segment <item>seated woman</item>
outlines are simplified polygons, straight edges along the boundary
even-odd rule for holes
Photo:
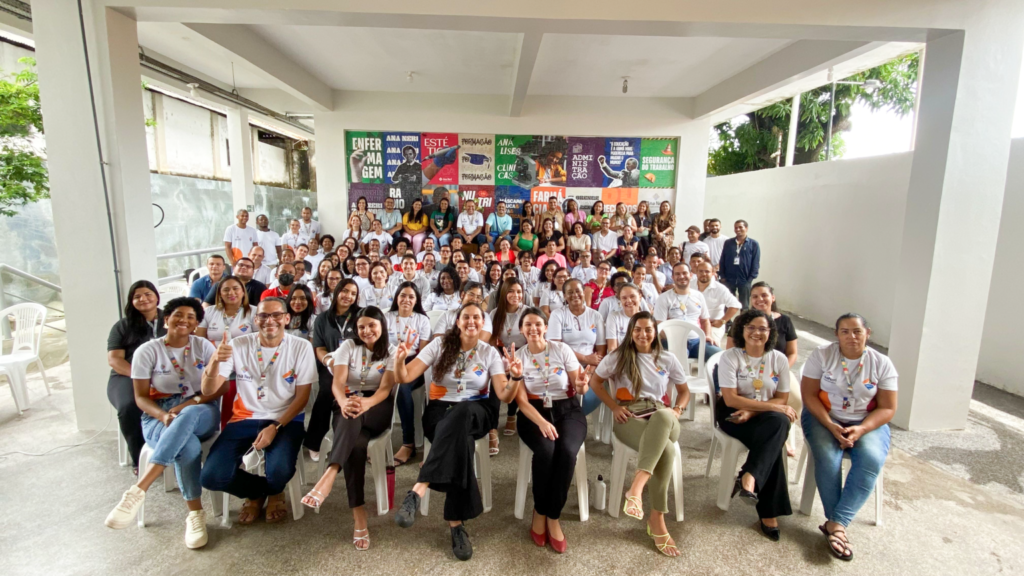
[[[142,428],[145,441],[153,450],[147,467],[140,476],[138,482],[124,493],[121,500],[106,518],[105,523],[109,528],[122,529],[128,527],[134,520],[149,488],[156,479],[162,477],[166,466],[174,466],[177,480],[189,511],[186,521],[185,546],[192,549],[204,547],[208,540],[205,514],[202,507],[200,478],[202,453],[201,442],[212,436],[218,429],[219,412],[215,401],[221,394],[205,396],[201,393],[202,371],[216,352],[214,345],[202,337],[191,335],[205,314],[197,299],[181,297],[171,300],[164,308],[167,330],[166,336],[145,343],[136,350],[131,367],[136,403],[143,412]]]
[[[804,365],[801,385],[804,403],[801,423],[815,468],[815,479],[825,512],[826,522],[818,528],[826,536],[830,552],[837,558],[847,561],[852,560],[853,552],[846,534],[846,529],[873,490],[890,448],[890,430],[888,424],[897,409],[897,373],[888,356],[866,346],[871,332],[865,319],[857,314],[847,313],[837,319],[835,334],[839,341],[816,348]],[[844,484],[842,472],[842,456],[845,451],[850,451],[852,464]]]
[[[750,451],[736,479],[733,496],[740,494],[744,501],[756,505],[761,530],[770,540],[779,541],[778,517],[792,514],[786,477],[784,447],[791,424],[797,421],[797,414],[787,403],[790,386],[789,366],[785,356],[772,348],[778,335],[773,321],[766,312],[749,308],[735,319],[731,332],[735,347],[724,352],[719,365],[719,382],[722,394],[715,406],[716,419],[723,432],[741,441]]]
[[[540,306],[540,301],[548,291],[550,291],[553,280],[554,271],[561,267],[559,264],[551,259],[538,266],[540,270],[538,281],[530,294],[523,293],[528,306]]]
[[[497,416],[496,406],[488,399],[492,386],[500,402],[512,402],[516,395],[519,381],[507,381],[501,355],[480,337],[485,314],[480,305],[468,304],[459,309],[456,324],[442,338],[430,342],[407,367],[405,360],[411,352],[411,341],[399,343],[394,355],[396,382],[401,384],[422,376],[428,367],[432,367],[433,375],[428,402],[423,415],[423,431],[432,446],[420,469],[417,482],[406,496],[395,516],[396,523],[403,528],[412,526],[422,498],[428,489],[446,493],[444,516],[451,530],[453,552],[459,560],[469,560],[472,556],[472,546],[463,523],[480,515],[484,511],[474,468],[475,441],[487,434]],[[505,356],[511,363],[514,354],[510,351]]]
[[[462,298],[461,305],[474,304],[482,307],[485,299],[483,287],[480,283],[469,281],[462,288]],[[456,325],[458,310],[452,310],[446,312],[437,322],[433,329],[432,340],[442,336],[452,327]],[[483,341],[489,342],[492,331],[492,323],[489,315],[485,313],[483,327],[479,337]],[[403,400],[400,395],[399,400],[400,407]],[[510,277],[515,277],[513,272]],[[488,307],[484,306],[485,312]],[[406,389],[403,387],[400,391]],[[497,289],[494,294],[498,293]]]
[[[495,253],[495,259],[501,264],[515,264],[516,260],[516,253],[512,251],[511,247],[512,245],[511,240],[507,238],[503,238],[498,241]]]
[[[565,301],[563,289],[565,283],[569,278],[569,272],[566,268],[560,267],[555,269],[552,275],[552,279],[548,288],[541,293],[540,304],[540,308],[545,314],[549,316],[556,311],[562,309],[565,305]]]
[[[370,286],[360,291],[360,299],[358,303],[359,307],[366,307],[373,306],[379,309],[386,309],[390,308],[392,301],[391,291],[388,286],[388,281],[389,275],[388,264],[381,262],[377,262],[372,265],[370,269]]]
[[[484,276],[482,283],[484,292],[484,298],[487,298],[493,292],[499,288],[502,282],[503,272],[501,263],[495,260],[486,265]]]
[[[332,390],[336,403],[333,407],[333,442],[327,469],[316,485],[302,500],[303,504],[318,511],[332,490],[337,475],[343,467],[349,504],[354,520],[353,544],[357,550],[367,550],[370,544],[364,494],[368,442],[388,430],[392,420],[394,403],[391,396],[394,385],[394,368],[384,314],[374,306],[360,310],[356,318],[357,336],[346,340],[334,353]]]
[[[610,312],[604,323],[605,328],[604,332],[609,354],[621,345],[629,331],[629,324],[634,315],[641,311],[641,303],[642,299],[640,290],[634,283],[626,282],[619,286],[618,293],[619,308]]]
[[[229,276],[222,279],[215,289],[215,306],[206,307],[194,334],[213,343],[219,343],[226,332],[230,340],[256,331],[254,319],[256,306],[250,305],[245,287],[237,276]],[[222,427],[228,423],[236,392],[236,380],[230,379],[223,395],[221,422]]]
[[[430,322],[421,305],[420,293],[413,282],[406,281],[396,287],[395,298],[390,310],[385,314],[385,329],[388,333],[389,341],[393,343],[406,340],[412,335],[411,354],[406,362],[413,360],[418,352],[432,338]],[[400,466],[416,455],[415,446],[415,419],[412,391],[424,385],[424,380],[419,378],[399,388],[397,401],[402,430],[403,444],[394,457],[393,466]]]
[[[602,261],[596,266],[597,273],[595,278],[589,282],[585,283],[584,288],[586,301],[592,309],[598,310],[602,302],[606,299],[614,296],[614,291],[609,282],[609,274],[611,270],[611,263],[607,261]]]
[[[592,240],[590,235],[586,233],[584,222],[578,221],[572,224],[571,233],[567,239],[567,252],[569,255],[569,266],[576,267],[579,262],[579,254],[584,253],[590,253],[592,249]]]
[[[651,511],[646,530],[653,539],[658,550],[666,556],[678,557],[680,553],[666,527],[664,517],[668,510],[668,488],[674,465],[676,443],[680,432],[679,418],[690,398],[685,371],[675,356],[662,348],[657,332],[657,324],[650,312],[638,312],[629,323],[630,337],[617,349],[602,360],[592,378],[584,374],[578,387],[587,384],[611,411],[615,422],[613,432],[619,440],[638,453],[637,471],[627,494],[623,511],[628,516],[641,520],[644,516],[641,497],[644,487],[650,482]],[[675,404],[670,408],[661,401],[669,393],[669,386],[675,386],[677,393]],[[606,380],[610,380],[614,398],[603,388]]]
[[[575,278],[564,282],[563,291],[566,307],[552,312],[547,331],[547,337],[554,342],[561,342],[569,346],[579,363],[585,368],[598,366],[606,352],[605,325],[598,312],[586,306],[582,283]],[[592,390],[587,391],[583,399],[583,414],[589,414],[599,406],[601,401]]]
[[[459,293],[461,284],[458,276],[454,270],[454,266],[450,266],[439,270],[437,284],[434,290],[426,296],[423,307],[425,311],[438,310],[447,311],[456,310],[460,307],[461,297]]]
[[[536,254],[538,247],[537,236],[533,232],[533,224],[528,220],[522,220],[520,231],[513,240],[512,245],[516,249],[519,258],[525,252]],[[525,206],[530,203],[524,203]]]
[[[311,342],[316,315],[314,311],[314,298],[310,289],[302,285],[298,285],[293,288],[285,299],[291,320],[286,332]]]
[[[547,316],[536,308],[527,308],[520,317],[520,331],[526,335],[527,346],[516,351],[514,361],[510,362],[509,369],[512,379],[524,379],[515,399],[519,407],[518,426],[521,439],[533,451],[532,468],[534,511],[530,535],[536,545],[543,547],[549,540],[555,552],[564,553],[568,545],[559,521],[574,474],[577,454],[587,435],[587,422],[576,394],[585,391],[585,386],[578,391],[575,387],[581,366],[571,347],[563,343],[546,340]]]
[[[519,329],[521,316],[526,307],[523,286],[519,280],[514,278],[505,281],[500,289],[496,307],[489,314],[493,328],[490,344],[500,350],[511,346],[520,348],[526,345],[526,339]],[[515,434],[516,428],[516,414],[518,407],[516,403],[510,402],[507,409],[507,417],[503,433],[508,436]],[[498,419],[495,419],[495,425],[490,435],[490,456],[499,454],[498,437],[496,428]]]

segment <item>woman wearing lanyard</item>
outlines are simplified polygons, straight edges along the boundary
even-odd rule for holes
[[[487,397],[492,386],[500,402],[511,402],[515,398],[519,381],[508,381],[499,352],[479,338],[484,322],[484,310],[478,305],[469,304],[458,309],[457,322],[442,338],[430,342],[407,367],[405,361],[411,351],[411,341],[400,343],[395,352],[396,383],[409,382],[423,375],[428,367],[432,367],[434,380],[430,385],[430,400],[423,413],[423,429],[432,446],[420,469],[417,482],[406,496],[394,518],[400,527],[411,527],[427,489],[447,493],[444,508],[444,517],[451,529],[453,553],[462,561],[472,557],[472,547],[463,522],[481,515],[483,507],[473,464],[474,442],[488,433],[497,417],[497,408]],[[505,354],[511,362],[512,352]]]
[[[837,558],[848,561],[854,557],[846,529],[873,490],[890,448],[890,430],[888,424],[897,409],[897,373],[890,359],[867,345],[871,332],[866,320],[860,315],[847,313],[837,319],[835,332],[838,341],[818,348],[810,356],[803,368],[802,388],[804,404],[801,422],[807,444],[815,464],[815,478],[826,516],[826,523],[818,527],[827,537],[830,552]],[[842,474],[842,456],[844,451],[850,451],[852,464],[844,484]]]
[[[597,274],[594,280],[585,284],[584,289],[586,301],[592,309],[597,310],[605,299],[614,296],[614,289],[609,285],[608,278],[611,268],[611,264],[607,261],[602,261],[597,266]]]
[[[249,304],[247,293],[242,283],[237,277],[229,276],[222,279],[216,288],[215,305],[207,308],[195,332],[197,336],[207,339],[211,342],[220,342],[224,334],[228,333],[229,340],[255,331],[254,318],[256,307]],[[223,396],[221,422],[222,427],[226,425],[231,416],[231,408],[236,394],[235,381],[232,377],[228,382],[227,388]]]
[[[426,311],[437,310],[449,311],[459,309],[461,300],[460,291],[461,283],[453,265],[441,269],[438,273],[437,285],[434,289],[426,298],[423,306]]]
[[[777,332],[771,316],[760,310],[748,309],[735,319],[731,332],[735,346],[724,353],[719,364],[719,383],[722,393],[715,405],[716,420],[723,432],[741,441],[750,451],[736,479],[733,496],[739,494],[745,502],[756,505],[762,533],[774,542],[780,540],[778,517],[792,514],[786,478],[784,446],[792,423],[797,421],[797,413],[787,403],[790,386],[789,367],[786,356],[774,349]]]
[[[359,287],[354,279],[344,279],[336,286],[331,305],[325,313],[319,315],[314,323],[313,338],[312,343],[317,361],[318,381],[318,388],[315,392],[315,399],[308,418],[303,444],[309,451],[312,461],[319,461],[319,452],[322,441],[330,425],[331,412],[334,402],[332,389],[333,375],[330,369],[334,360],[333,354],[345,340],[354,337],[356,330],[355,318],[360,308],[356,304],[359,297]]]
[[[526,339],[519,329],[520,319],[524,309],[524,291],[522,283],[517,279],[511,279],[504,282],[499,292],[498,305],[490,314],[493,330],[490,342],[494,347],[501,349],[513,346],[520,348],[526,345]],[[518,407],[516,403],[512,402],[508,405],[504,434],[508,436],[515,434],[516,428],[516,414]],[[499,451],[496,418],[490,434],[490,456],[496,456]]]
[[[305,286],[297,285],[290,292],[285,300],[288,312],[291,317],[291,322],[286,330],[288,334],[310,341],[312,340],[313,329],[316,317],[313,304],[314,299],[310,290]]]
[[[357,336],[346,340],[334,353],[332,392],[336,402],[333,408],[333,441],[327,469],[316,485],[302,500],[302,504],[318,510],[331,492],[338,473],[343,467],[349,506],[354,516],[353,544],[358,551],[368,550],[370,544],[364,493],[368,442],[388,429],[393,418],[392,390],[394,386],[394,361],[390,353],[385,317],[378,308],[370,307],[360,310],[356,317]]]
[[[315,314],[321,314],[327,311],[331,304],[333,294],[336,287],[343,277],[340,269],[335,269],[327,273],[326,278],[324,282],[317,282],[317,286],[314,288]]]
[[[143,432],[146,442],[153,450],[149,463],[136,484],[127,490],[118,504],[107,516],[105,525],[119,530],[128,527],[134,520],[149,488],[156,479],[162,477],[165,468],[173,465],[188,511],[184,544],[191,549],[200,548],[207,543],[206,519],[202,507],[200,478],[202,453],[201,442],[214,434],[218,428],[218,412],[215,404],[211,404],[219,395],[203,396],[201,392],[202,371],[216,350],[212,343],[192,333],[205,314],[202,307],[194,298],[180,297],[169,301],[164,310],[168,331],[166,336],[143,344],[135,353],[132,365],[132,374],[136,401],[143,412]]]
[[[360,292],[359,307],[366,307],[373,306],[383,310],[390,308],[392,301],[391,292],[388,288],[388,278],[389,276],[388,265],[383,262],[377,262],[372,265],[370,271],[370,278],[371,284],[370,288]]]
[[[144,443],[141,421],[142,411],[136,403],[134,388],[131,376],[133,356],[139,347],[149,340],[167,334],[162,311],[158,310],[160,299],[157,287],[149,281],[141,280],[134,283],[129,290],[123,318],[112,326],[108,338],[108,361],[111,371],[107,387],[107,397],[117,412],[119,428],[127,444],[134,472],[138,473],[138,458]]]
[[[618,349],[603,359],[592,378],[582,375],[583,384],[588,384],[611,411],[614,418],[614,433],[619,440],[638,452],[637,472],[627,494],[623,511],[626,515],[639,520],[644,518],[641,498],[644,486],[650,481],[651,510],[646,532],[653,538],[658,550],[666,556],[678,557],[680,553],[666,527],[664,517],[668,510],[668,487],[674,465],[675,448],[671,445],[677,442],[680,431],[679,418],[690,398],[685,371],[675,356],[662,348],[657,330],[657,324],[650,312],[640,312],[631,319],[629,326],[630,335]],[[674,384],[677,392],[675,406],[667,407],[661,402]],[[610,380],[615,397],[610,396],[603,386],[605,380]]]
[[[528,305],[535,307],[540,306],[540,302],[543,296],[551,289],[551,285],[554,281],[553,276],[555,270],[559,268],[559,264],[553,260],[546,260],[540,270],[539,280],[534,288],[527,296]]]
[[[547,336],[550,341],[561,342],[569,346],[583,368],[598,366],[607,351],[604,321],[596,311],[586,306],[582,283],[575,278],[565,282],[563,289],[566,307],[552,313],[547,330]],[[601,401],[593,391],[587,391],[583,399],[583,414],[589,414],[600,405]]]
[[[547,290],[542,293],[540,300],[540,305],[541,309],[548,317],[557,310],[564,308],[565,304],[565,299],[563,291],[564,284],[569,278],[569,273],[567,269],[558,267],[554,271],[552,275],[552,280]]]
[[[605,334],[608,352],[612,352],[620,346],[629,332],[629,324],[634,315],[641,311],[641,295],[640,290],[634,283],[625,283],[619,289],[619,295],[620,309],[611,311],[605,321]]]
[[[419,293],[413,282],[406,281],[399,285],[395,292],[396,296],[390,310],[385,316],[386,322],[385,326],[390,342],[407,341],[411,334],[413,338],[407,363],[413,360],[418,352],[431,338],[430,322],[421,305]],[[394,456],[394,466],[400,466],[416,455],[415,444],[415,418],[412,391],[424,385],[422,376],[399,388],[397,401],[402,431],[402,446]]]
[[[488,297],[493,291],[498,289],[502,282],[503,271],[502,270],[502,264],[496,260],[490,262],[486,267],[483,282],[484,298]]]

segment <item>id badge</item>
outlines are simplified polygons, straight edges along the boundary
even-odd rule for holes
[[[543,398],[543,407],[548,409],[552,408],[553,404],[552,398],[549,396],[545,395]]]
[[[740,263],[740,258],[738,254],[734,257],[734,265],[739,265]]]
[[[459,394],[463,393],[465,390],[465,383],[463,379],[459,379],[456,389],[456,393]]]

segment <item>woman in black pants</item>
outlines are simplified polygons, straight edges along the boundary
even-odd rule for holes
[[[488,399],[492,382],[496,394],[503,403],[515,399],[518,380],[508,381],[499,351],[480,338],[484,325],[484,311],[478,304],[465,304],[458,310],[456,323],[442,338],[431,341],[412,362],[405,365],[413,344],[412,335],[397,345],[394,358],[396,382],[400,384],[414,380],[432,366],[433,378],[429,390],[429,400],[423,415],[424,434],[432,445],[421,467],[417,482],[406,496],[394,518],[400,527],[411,527],[421,500],[428,488],[445,493],[444,518],[450,526],[453,552],[459,560],[468,560],[472,555],[472,547],[463,523],[480,515],[484,511],[474,469],[475,441],[487,435],[497,414],[495,406]],[[510,363],[515,361],[513,350],[505,354]]]
[[[353,512],[354,520],[353,544],[357,550],[367,550],[370,544],[364,494],[368,443],[388,429],[393,418],[394,403],[391,396],[394,384],[393,360],[390,353],[388,333],[385,317],[377,307],[370,307],[360,310],[356,317],[357,336],[346,340],[333,354],[334,377],[332,390],[335,401],[333,408],[333,445],[329,459],[330,464],[317,484],[302,500],[303,504],[318,510],[331,491],[339,470],[344,469],[349,505]]]
[[[745,502],[756,505],[762,533],[775,542],[780,538],[778,517],[792,514],[785,471],[785,444],[790,426],[797,418],[796,412],[787,404],[790,388],[789,365],[786,355],[774,349],[777,332],[772,316],[760,310],[748,309],[735,319],[730,335],[736,346],[725,351],[719,362],[719,382],[722,393],[716,404],[716,418],[723,432],[741,441],[750,451],[736,479],[733,496],[739,494]]]
[[[144,444],[141,422],[142,411],[136,404],[133,383],[131,376],[131,361],[136,350],[147,341],[166,335],[163,314],[159,309],[160,296],[157,287],[149,281],[141,280],[130,286],[123,318],[113,325],[108,336],[108,363],[112,369],[107,388],[108,401],[116,408],[120,430],[127,444],[132,463],[133,471],[137,473],[139,455]]]
[[[547,318],[541,310],[530,307],[520,317],[519,330],[527,339],[527,346],[515,352],[516,362],[511,362],[509,368],[513,379],[524,378],[524,384],[517,392],[519,435],[533,453],[532,465],[534,510],[530,535],[536,545],[542,547],[549,541],[556,552],[564,553],[568,546],[559,521],[575,470],[577,454],[587,435],[587,423],[575,387],[581,366],[570,346],[560,342],[546,341]]]
[[[313,461],[318,461],[320,457],[319,451],[322,441],[330,426],[335,399],[332,391],[333,375],[330,369],[333,365],[335,352],[345,340],[356,337],[356,317],[359,311],[357,303],[359,296],[359,287],[355,280],[348,278],[339,282],[335,288],[331,304],[327,311],[315,318],[312,343],[317,360],[318,380],[319,387],[316,393],[307,426],[303,444],[310,452],[310,456]]]

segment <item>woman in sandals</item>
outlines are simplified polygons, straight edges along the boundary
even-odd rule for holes
[[[327,469],[316,485],[302,500],[303,504],[318,511],[324,501],[330,494],[339,472],[343,467],[349,506],[352,510],[354,521],[353,544],[358,551],[367,550],[370,544],[364,494],[368,442],[388,430],[392,422],[394,403],[391,397],[394,386],[394,368],[385,316],[376,306],[361,309],[356,318],[356,336],[348,339],[334,352],[332,391],[336,401],[333,410],[333,441]]]
[[[582,374],[580,386],[587,384],[612,412],[614,419],[613,433],[623,443],[638,452],[637,472],[627,494],[623,510],[626,515],[639,520],[644,518],[641,495],[645,486],[650,482],[651,513],[647,523],[647,532],[653,539],[658,550],[666,556],[678,557],[680,553],[667,529],[664,518],[668,510],[668,491],[674,464],[675,450],[672,445],[677,441],[680,431],[679,417],[690,399],[686,373],[676,356],[663,349],[657,334],[657,323],[650,312],[642,311],[632,317],[628,326],[629,335],[620,346],[601,361],[592,378]],[[662,399],[668,395],[670,385],[676,388],[676,401],[672,407],[663,404]],[[603,385],[608,379],[615,396],[611,397]]]
[[[817,348],[804,365],[801,385],[804,406],[801,422],[806,442],[815,466],[815,479],[825,512],[826,522],[818,528],[826,536],[829,551],[837,558],[846,561],[852,560],[853,552],[846,529],[873,490],[890,448],[890,430],[888,424],[897,409],[897,373],[888,356],[866,346],[871,332],[866,320],[858,314],[848,313],[838,319],[835,326],[836,342]],[[849,451],[852,464],[844,484],[842,476],[842,455]]]
[[[513,379],[524,378],[516,399],[520,409],[518,419],[520,437],[533,453],[532,468],[534,511],[530,535],[536,546],[543,547],[548,541],[556,552],[565,553],[567,542],[559,521],[575,471],[577,454],[587,435],[587,422],[576,393],[585,393],[585,384],[580,390],[576,388],[581,365],[570,345],[546,340],[547,316],[538,308],[527,308],[520,318],[520,330],[526,337],[528,345],[515,353],[516,362],[510,363],[510,374]]]
[[[716,419],[723,432],[741,441],[749,451],[735,483],[733,496],[740,495],[744,502],[756,505],[762,533],[774,542],[780,540],[778,517],[792,514],[786,475],[784,446],[792,423],[797,421],[797,412],[787,404],[790,386],[789,364],[786,355],[773,348],[778,335],[774,322],[769,314],[761,310],[749,309],[734,320],[731,337],[735,346],[725,351],[719,363],[719,382],[722,394],[715,406]]]
[[[521,348],[526,345],[526,339],[519,329],[521,317],[525,308],[524,301],[528,295],[523,285],[518,279],[510,279],[503,282],[500,288],[495,309],[489,313],[493,329],[490,343],[499,350],[513,345],[517,348]],[[514,401],[508,404],[504,435],[509,436],[514,435],[516,431],[516,415],[518,407]],[[490,435],[490,455],[494,456],[498,454],[497,418],[495,421],[495,426]]]
[[[412,345],[411,354],[407,361],[411,361],[419,351],[431,338],[430,321],[422,308],[420,293],[413,281],[404,281],[394,289],[395,296],[390,309],[385,315],[389,342],[395,343],[406,339],[410,334],[415,338]],[[415,442],[415,418],[412,391],[424,385],[422,377],[400,388],[397,404],[402,430],[402,445],[393,458],[393,465],[397,467],[405,464],[416,455]]]
[[[472,546],[463,523],[480,515],[484,509],[474,470],[475,441],[487,435],[497,414],[496,405],[489,400],[491,386],[501,402],[511,402],[515,399],[519,380],[507,380],[501,356],[498,351],[481,338],[486,313],[478,304],[466,304],[459,309],[456,323],[442,338],[431,341],[412,362],[406,365],[405,360],[411,352],[413,340],[411,336],[397,346],[394,356],[396,382],[400,384],[413,381],[431,367],[433,376],[423,417],[423,432],[432,445],[420,469],[417,482],[405,497],[395,516],[396,523],[405,529],[412,526],[422,498],[428,489],[446,493],[444,516],[450,527],[454,555],[462,561],[472,557]],[[515,361],[513,350],[505,352],[506,360]]]

